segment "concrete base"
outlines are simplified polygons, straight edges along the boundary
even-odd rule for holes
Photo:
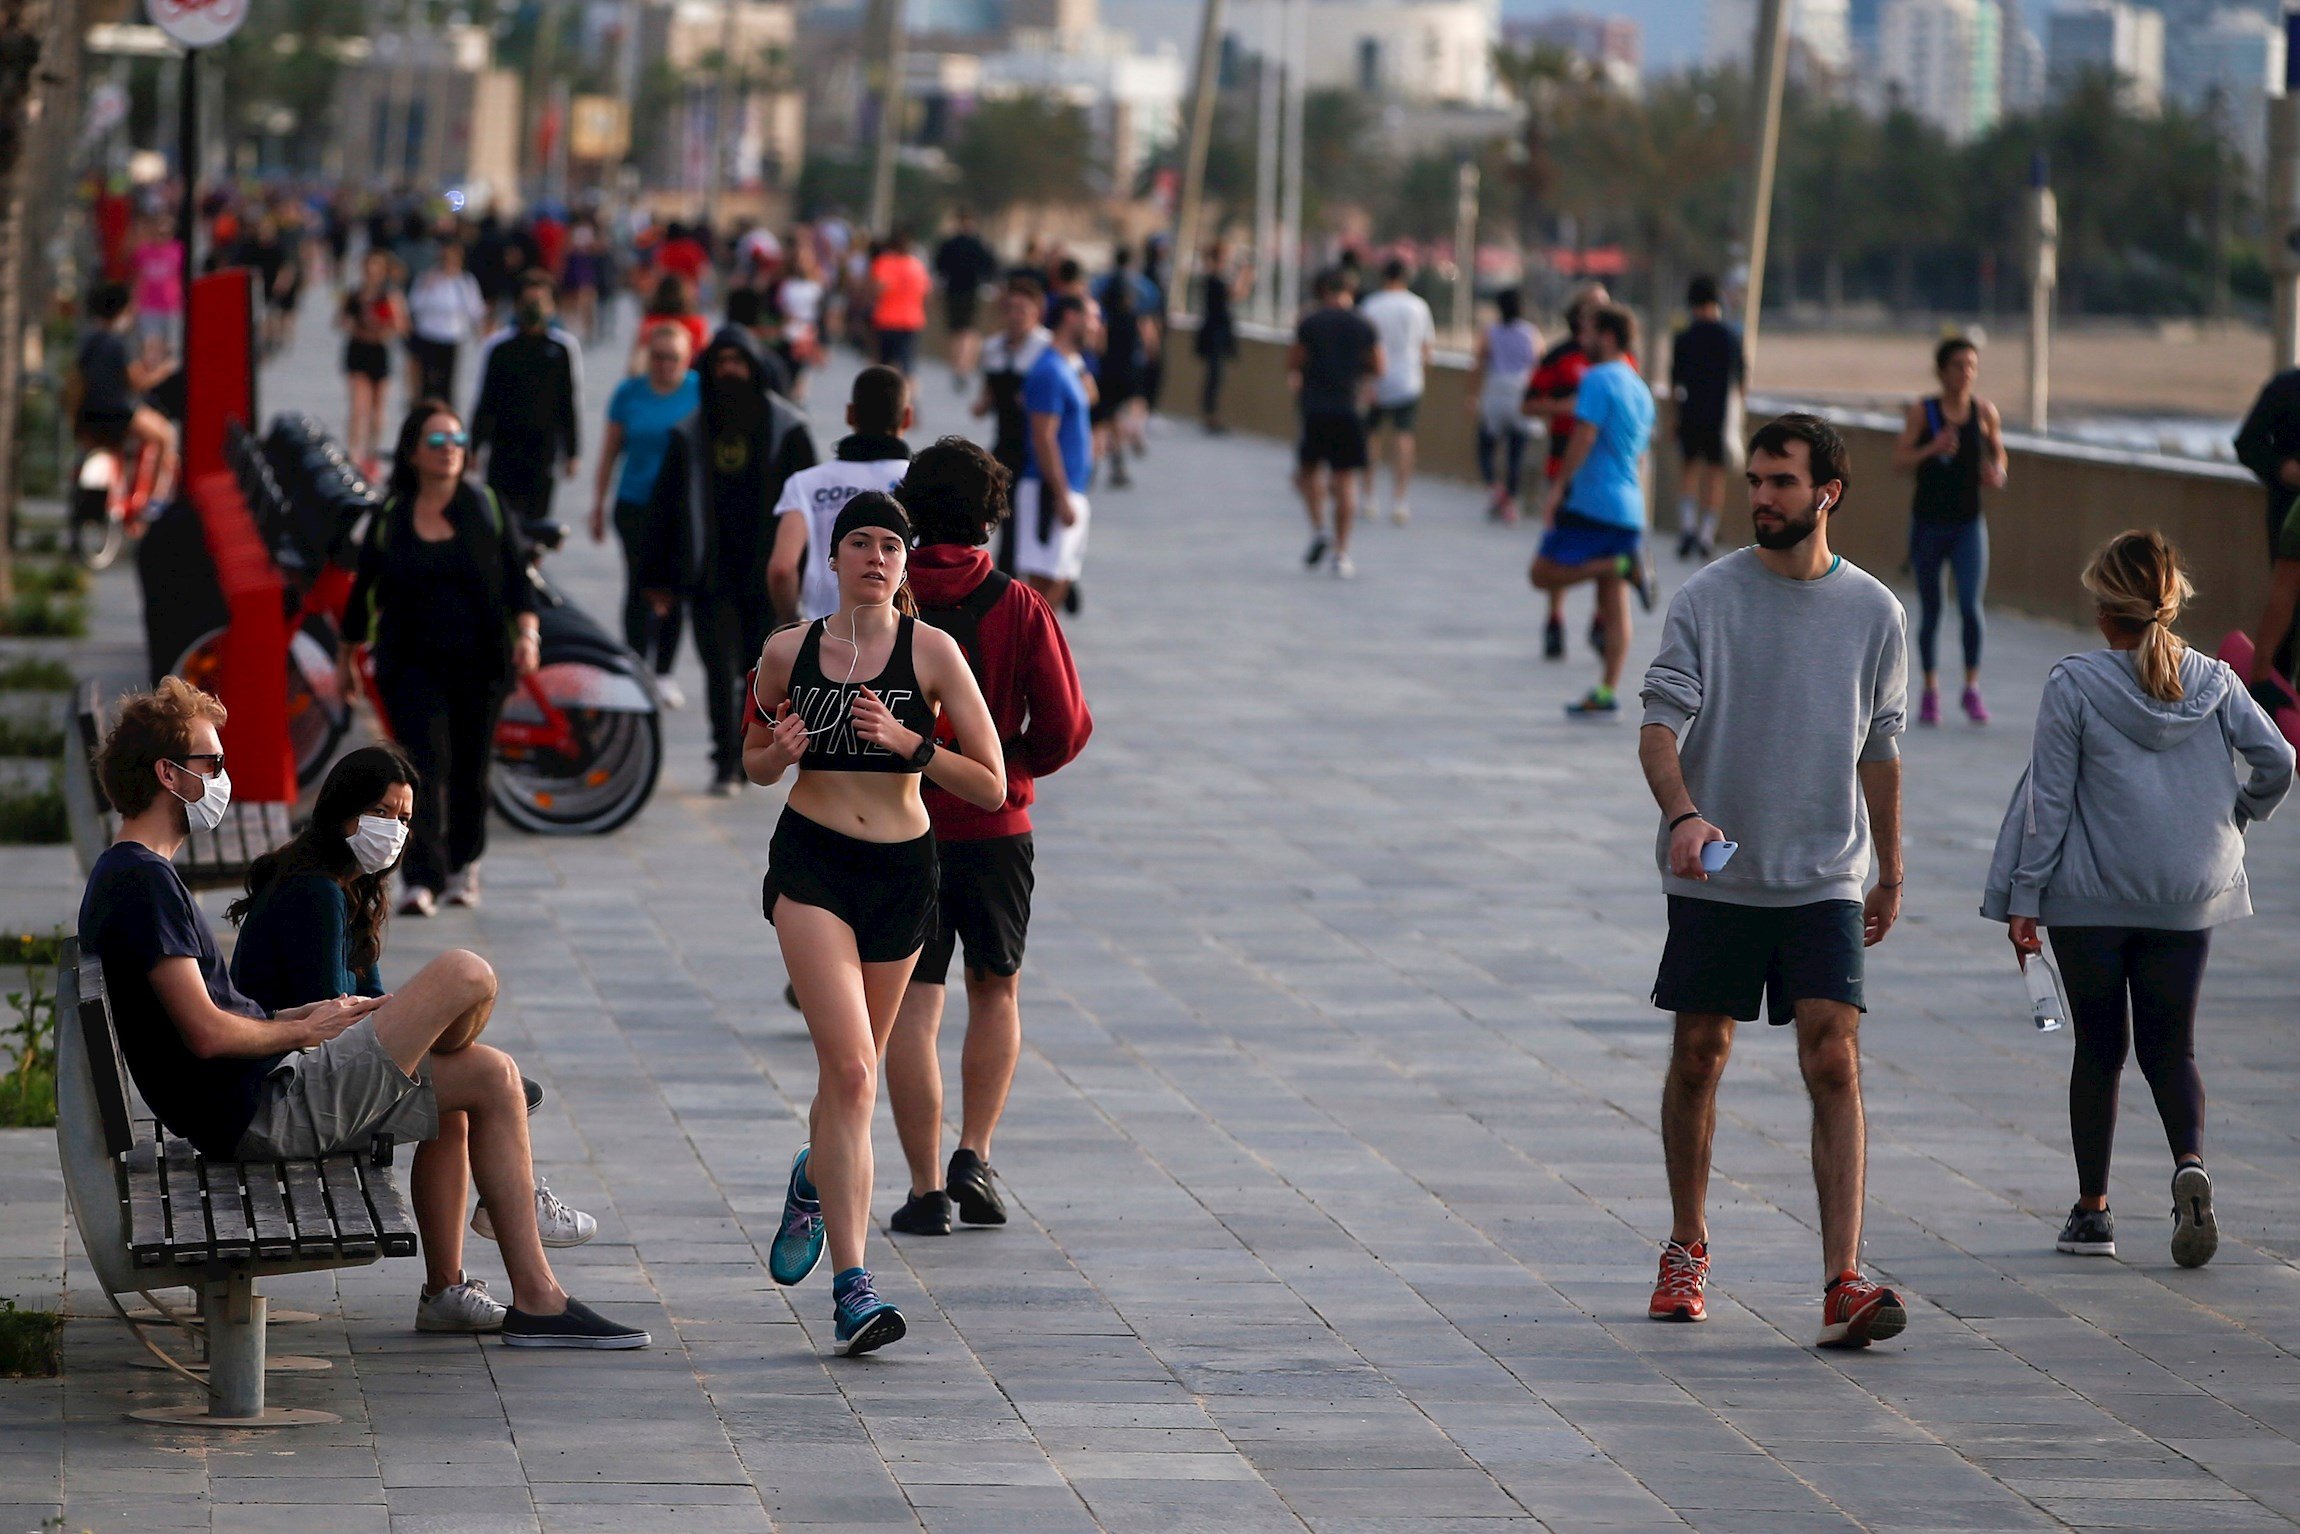
[[[324,1372],[333,1368],[329,1359],[303,1355],[270,1355],[264,1360],[265,1372],[308,1373]],[[152,1370],[162,1370],[169,1367],[156,1359],[146,1357],[129,1359],[130,1367]],[[181,1367],[194,1374],[205,1374],[210,1366],[204,1363],[182,1363]]]
[[[336,1414],[316,1409],[268,1408],[252,1416],[233,1416],[211,1415],[204,1407],[139,1408],[126,1414],[132,1419],[151,1423],[231,1429],[288,1427],[341,1424],[342,1419]]]
[[[267,1317],[267,1325],[311,1324],[323,1318],[317,1313],[292,1309],[269,1309]],[[140,1306],[128,1309],[126,1313],[130,1320],[147,1324],[168,1324],[177,1320],[150,1307]],[[203,1317],[194,1315],[182,1319],[180,1323],[195,1328],[206,1325]]]

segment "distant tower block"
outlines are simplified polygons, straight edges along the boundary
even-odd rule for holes
[[[1005,11],[1009,30],[1053,33],[1066,44],[1083,41],[1099,29],[1099,0],[1007,0]]]

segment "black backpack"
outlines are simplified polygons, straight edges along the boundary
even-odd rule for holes
[[[943,607],[920,605],[919,618],[949,635],[958,642],[980,687],[985,680],[977,646],[980,623],[1003,596],[1012,578],[994,566],[974,590],[954,605]]]

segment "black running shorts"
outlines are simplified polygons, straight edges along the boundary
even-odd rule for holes
[[[1654,1005],[1672,1013],[1728,1016],[1743,1022],[1757,1020],[1761,999],[1767,1002],[1768,1021],[1777,1026],[1793,1022],[1795,1002],[1806,999],[1839,1001],[1865,1011],[1862,905],[1857,901],[1837,900],[1785,907],[1758,907],[1672,894],[1668,896],[1669,931],[1653,994]]]
[[[1366,467],[1368,462],[1368,438],[1364,420],[1354,412],[1321,412],[1304,416],[1297,453],[1298,466],[1305,471],[1322,464],[1338,471],[1354,471]]]
[[[853,929],[860,959],[865,963],[895,962],[918,952],[933,927],[937,886],[935,841],[931,833],[908,841],[892,843],[869,842],[838,833],[786,807],[770,842],[770,866],[762,887],[763,914],[773,923],[778,898],[827,910]]]
[[[1410,434],[1416,430],[1422,397],[1418,396],[1398,404],[1386,405],[1377,403],[1368,409],[1366,423],[1369,434],[1380,431],[1385,424],[1392,426],[1398,432]]]
[[[938,843],[940,893],[936,926],[922,950],[912,976],[913,984],[945,984],[954,951],[963,943],[966,972],[1004,977],[1016,974],[1022,962],[1034,884],[1034,844],[1031,834]]]
[[[1687,464],[1723,465],[1727,462],[1722,424],[1681,423],[1677,426],[1676,435],[1682,459]]]

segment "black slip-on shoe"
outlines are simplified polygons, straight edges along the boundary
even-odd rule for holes
[[[960,1220],[969,1225],[1002,1225],[1007,1223],[1007,1212],[993,1184],[994,1169],[973,1151],[962,1148],[953,1152],[946,1171],[946,1189]]]
[[[504,1344],[513,1347],[609,1350],[625,1350],[649,1347],[651,1336],[644,1330],[608,1320],[571,1296],[563,1313],[547,1316],[530,1314],[513,1307],[507,1310],[500,1330]]]
[[[923,1193],[913,1193],[889,1219],[889,1229],[896,1233],[923,1236],[940,1236],[950,1234],[952,1229],[952,1200],[944,1191],[938,1189]]]
[[[547,1096],[546,1088],[540,1083],[523,1075],[522,1082],[525,1099],[526,1114],[531,1117],[542,1106]]]

